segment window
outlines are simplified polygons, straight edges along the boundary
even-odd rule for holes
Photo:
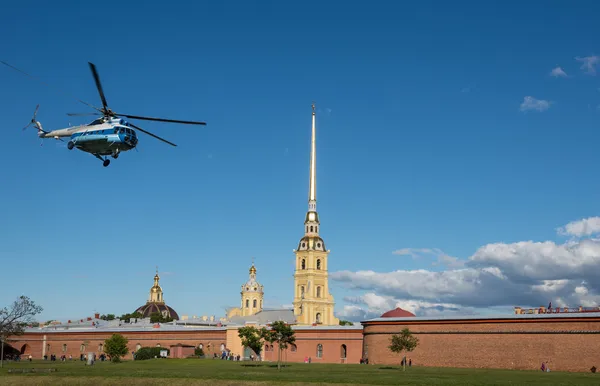
[[[310,232],[313,232],[313,226],[310,226]]]
[[[316,316],[316,321],[317,323],[321,323],[321,313],[317,313]]]
[[[341,345],[340,354],[342,359],[346,359],[347,355],[347,346],[344,344]]]
[[[203,345],[201,342],[198,346],[199,349],[203,349]]]
[[[257,306],[257,301],[255,298],[253,301],[253,308],[256,308]]]
[[[302,259],[301,266],[303,270],[306,269],[306,263],[305,259]]]
[[[63,346],[62,351],[65,352],[67,351],[67,344],[63,344]]]
[[[138,343],[136,346],[136,351],[140,350],[142,348],[141,344]]]
[[[309,228],[307,225],[306,230],[307,233],[309,229]]]
[[[292,352],[296,352],[297,350],[297,346],[295,344],[291,344],[291,350]]]
[[[102,353],[103,351],[103,344],[99,344],[98,347],[98,352]]]
[[[321,260],[319,259],[317,259],[317,270],[320,270],[321,268]]]
[[[321,287],[319,286],[317,286],[316,297],[319,298],[321,297]]]
[[[50,350],[50,344],[47,344],[46,349],[47,352],[51,351]]]
[[[315,232],[318,232],[318,226],[315,226]]]
[[[317,347],[317,358],[322,358],[323,352],[323,348],[322,344],[318,344]]]
[[[246,308],[249,308],[249,299],[246,299]]]
[[[81,344],[80,348],[80,352],[83,352],[81,353],[85,352],[86,347],[85,344]]]
[[[156,347],[161,347],[160,343],[158,343],[157,342]]]
[[[304,286],[300,286],[300,289],[301,297],[303,297],[305,292]]]

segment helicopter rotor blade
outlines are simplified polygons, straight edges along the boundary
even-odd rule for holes
[[[47,83],[29,74],[24,71],[17,68],[4,61],[0,61],[0,63],[1,63],[37,81],[47,86],[48,87],[52,88],[54,87],[51,86]],[[77,98],[72,95],[65,92],[56,88],[54,88],[54,90],[59,92],[72,98],[73,98],[79,102],[98,111],[102,112],[102,110],[98,108],[97,107]]]
[[[98,73],[94,64],[90,62],[88,62],[94,78],[103,106],[105,112],[108,111],[106,98],[105,97]]]
[[[130,122],[128,122],[128,125],[142,132],[155,138],[173,146],[176,147],[177,145],[162,138],[143,129],[138,126],[135,125]]]
[[[95,113],[67,113],[68,116],[85,116],[94,115],[98,116],[99,115],[104,115],[102,114],[97,113],[93,112]]]
[[[115,113],[115,115],[135,119],[154,121],[165,122],[176,123],[185,124],[202,125],[206,125],[206,122],[190,121],[177,120],[161,118],[157,118],[140,116],[131,115]]]

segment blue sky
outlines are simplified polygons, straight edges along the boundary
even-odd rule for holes
[[[55,6],[26,1],[6,5],[0,17],[1,58],[54,86],[46,87],[5,66],[0,67],[0,97],[5,145],[0,155],[0,250],[5,290],[0,293],[0,307],[23,293],[44,306],[43,319],[84,317],[94,312],[126,314],[145,302],[157,264],[166,301],[182,315],[223,315],[224,307],[239,305],[239,289],[254,256],[268,307],[292,303],[293,252],[301,235],[307,203],[311,101],[317,102],[317,196],[323,236],[330,250],[330,283],[339,317],[361,319],[398,305],[424,315],[439,312],[510,312],[513,305],[565,304],[571,306],[598,304],[598,282],[592,274],[600,260],[598,209],[600,182],[594,173],[600,158],[600,98],[597,2],[493,2],[290,2],[104,3],[63,2]],[[96,63],[110,108],[121,113],[207,121],[206,128],[137,121],[140,126],[180,145],[176,149],[143,134],[137,150],[122,155],[106,169],[92,155],[68,150],[52,139],[41,143],[32,129],[22,132],[39,102],[38,118],[48,130],[86,122],[65,113],[90,111],[69,95],[100,105],[87,61]]]

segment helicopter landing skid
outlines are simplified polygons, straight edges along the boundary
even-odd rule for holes
[[[93,154],[94,156],[103,162],[103,166],[106,167],[110,164],[110,159],[106,158],[102,158],[101,156],[97,154]]]

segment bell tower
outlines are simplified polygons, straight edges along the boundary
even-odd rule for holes
[[[262,310],[264,293],[263,285],[258,282],[256,278],[256,269],[253,262],[249,272],[249,279],[245,284],[241,286],[241,316],[248,316],[253,315]]]
[[[159,282],[158,268],[157,267],[156,273],[154,277],[154,285],[151,287],[150,292],[149,300],[147,301],[154,303],[164,303],[163,294],[162,288],[160,287]]]
[[[314,323],[325,325],[339,325],[339,320],[334,315],[334,307],[335,303],[333,297],[329,292],[328,279],[328,256],[330,251],[326,249],[323,239],[319,235],[320,222],[316,207],[316,121],[315,106],[313,102],[312,109],[312,129],[310,158],[308,202],[308,209],[304,223],[304,234],[299,243],[298,248],[294,251],[296,258],[296,266],[294,276],[294,314],[299,325],[310,325]]]

